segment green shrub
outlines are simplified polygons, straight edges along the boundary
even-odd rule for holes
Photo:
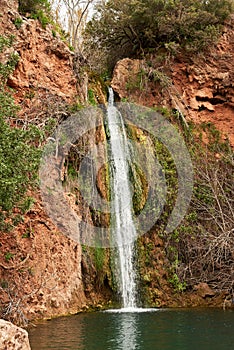
[[[31,136],[32,134],[30,130],[25,131],[17,128],[11,128],[4,120],[3,110],[2,110],[0,105],[0,161],[1,165],[0,170],[0,208],[4,211],[12,210],[16,206],[23,202],[24,196],[29,186],[33,184],[37,175],[37,170],[40,157],[40,151],[31,145]],[[6,112],[10,113],[13,102],[12,100],[8,105],[9,96],[7,96],[5,107],[10,109]],[[12,111],[14,114],[14,105]]]
[[[26,195],[28,188],[34,184],[37,177],[37,172],[41,151],[32,145],[33,140],[37,140],[39,131],[33,127],[27,130],[23,130],[15,127],[11,127],[8,122],[11,118],[15,118],[19,108],[15,105],[14,100],[6,86],[7,77],[12,73],[18,60],[18,56],[12,55],[6,64],[0,64],[0,165],[0,229],[8,231],[18,220],[10,219],[12,211],[16,207],[21,208],[23,213],[29,207],[31,200],[26,200]],[[11,45],[13,41],[12,37],[6,37],[0,36],[0,50],[3,51],[4,47]]]
[[[45,12],[49,12],[50,10],[50,4],[48,0],[19,0],[19,13],[20,13],[24,15],[28,13],[30,14],[34,14],[41,10]]]
[[[87,39],[87,45],[95,50],[99,49],[106,50],[109,63],[113,65],[118,59],[125,57],[130,57],[141,56],[147,52],[151,52],[161,49],[167,50],[171,55],[183,50],[196,51],[204,49],[213,43],[221,33],[221,26],[229,14],[233,12],[233,0],[208,0],[204,1],[198,0],[132,0],[128,1],[122,0],[110,0],[108,1],[99,3],[95,16],[88,24],[86,31]]]
[[[14,39],[14,35],[11,35],[7,37],[5,36],[0,35],[0,53],[2,52],[5,47],[11,47],[13,43]]]
[[[10,260],[14,257],[13,256],[15,255],[10,252],[7,252],[5,255],[5,259],[8,263],[9,261]]]
[[[2,64],[0,61],[0,70],[1,82],[2,84],[5,83],[8,77],[14,70],[17,63],[19,59],[19,55],[17,54],[12,54],[6,64]]]
[[[43,28],[45,28],[47,24],[51,21],[49,17],[50,12],[51,8],[50,4],[48,0],[19,0],[19,13],[23,15],[25,15],[29,14],[31,18],[39,20]]]
[[[17,29],[21,29],[20,28],[23,22],[22,18],[18,17],[14,20],[14,24]]]
[[[173,273],[169,279],[169,281],[172,285],[174,288],[176,292],[184,292],[186,289],[186,282],[181,282],[177,274],[175,273]]]
[[[49,25],[50,21],[49,17],[45,14],[43,10],[39,10],[37,11],[30,16],[34,19],[38,19],[42,26],[42,28],[44,28],[45,29],[48,23]]]

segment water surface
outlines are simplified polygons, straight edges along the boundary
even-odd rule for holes
[[[229,350],[233,349],[234,341],[234,311],[229,310],[225,311],[213,309],[191,310],[180,309],[174,310],[163,309],[152,312],[126,312],[116,313],[106,312],[84,313],[69,317],[64,317],[45,322],[30,330],[29,333],[32,350],[47,350],[51,349],[60,350],[153,350],[225,350]]]

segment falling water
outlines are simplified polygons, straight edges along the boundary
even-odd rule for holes
[[[115,246],[117,247],[116,268],[118,274],[117,279],[122,297],[123,308],[136,308],[136,283],[135,272],[133,263],[134,253],[134,241],[136,237],[136,231],[134,225],[132,213],[132,198],[130,189],[129,176],[130,150],[128,144],[125,128],[121,114],[114,105],[114,98],[113,91],[110,87],[109,92],[108,111],[107,115],[110,140],[110,161],[112,197],[111,205],[112,219],[112,233]]]

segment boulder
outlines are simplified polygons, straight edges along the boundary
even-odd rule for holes
[[[21,328],[14,325],[10,322],[1,319],[0,322],[0,349],[5,350],[30,350],[31,348],[29,342],[28,335],[27,331]]]
[[[215,292],[211,289],[207,283],[202,282],[200,283],[194,287],[194,289],[197,293],[197,294],[203,298],[209,297],[213,297],[215,296]]]
[[[113,76],[113,78],[111,82],[111,85],[115,92],[117,92],[120,98],[124,98],[128,96],[127,87],[128,83],[135,77],[136,77],[139,72],[142,61],[138,59],[133,59],[125,58],[119,61],[118,61],[114,69]]]

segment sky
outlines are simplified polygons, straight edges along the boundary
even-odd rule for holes
[[[53,0],[52,3],[52,8],[55,10],[59,2],[60,4],[60,21],[62,26],[66,31],[68,28],[68,22],[67,9],[63,1],[59,0]],[[87,20],[89,20],[92,18],[94,11],[94,6],[96,2],[97,4],[97,0],[94,0],[93,3],[92,3],[89,5],[88,14]],[[81,1],[81,7],[84,8],[86,4],[86,1]]]

